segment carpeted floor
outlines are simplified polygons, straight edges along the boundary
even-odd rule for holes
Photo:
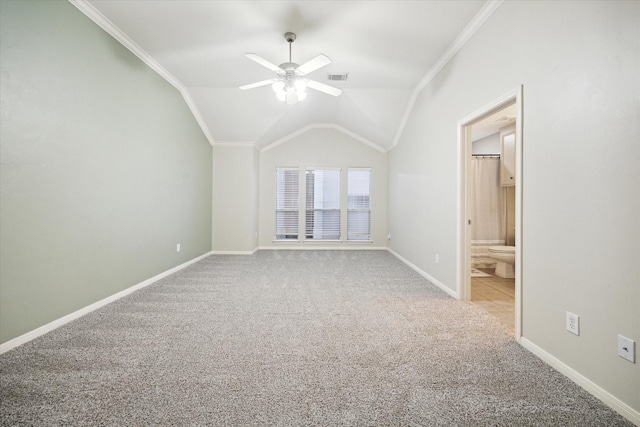
[[[0,356],[0,408],[2,425],[155,425],[408,426],[623,426],[631,424],[517,344],[507,328],[472,304],[455,301],[385,251],[261,251],[251,256],[212,256],[146,288]]]

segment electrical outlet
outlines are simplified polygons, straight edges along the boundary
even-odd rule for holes
[[[391,240],[391,233],[388,233],[387,238],[387,240]]]
[[[439,261],[439,254],[436,253],[435,256],[435,263],[437,263],[438,265]]]
[[[635,341],[620,335],[618,335],[618,339],[617,354],[621,357],[631,362],[631,363],[635,363]]]
[[[566,330],[574,334],[579,336],[579,316],[575,314],[571,313],[567,311],[566,314]]]
[[[176,249],[177,252],[180,252],[181,250],[181,245],[182,244],[178,243]]]

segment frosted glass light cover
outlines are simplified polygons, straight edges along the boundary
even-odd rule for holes
[[[291,89],[287,91],[286,96],[286,101],[288,105],[292,105],[297,103],[298,101],[298,97],[295,91]]]
[[[285,86],[285,82],[281,80],[276,80],[272,85],[273,90],[277,93],[281,92],[284,90]]]
[[[294,82],[294,86],[296,90],[300,93],[305,91],[307,87],[307,83],[306,79],[299,79]]]

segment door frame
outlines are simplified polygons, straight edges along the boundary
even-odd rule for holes
[[[457,230],[458,241],[457,246],[457,294],[459,300],[468,301],[471,295],[470,263],[471,259],[471,239],[469,226],[468,201],[470,190],[471,147],[472,141],[471,129],[473,124],[478,122],[495,112],[515,103],[516,107],[516,149],[515,222],[515,240],[516,252],[515,275],[515,339],[519,342],[522,335],[522,283],[523,251],[522,226],[523,208],[522,199],[523,177],[522,171],[523,85],[519,86],[458,121],[458,148],[457,183],[458,197]]]

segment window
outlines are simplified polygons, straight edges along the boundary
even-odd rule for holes
[[[340,168],[306,169],[303,183],[299,172],[302,168],[276,168],[276,209],[275,240],[281,241],[322,242],[332,241],[371,242],[371,188],[370,184],[371,168],[348,168],[344,177]],[[346,205],[342,203],[342,186],[343,179],[347,180],[345,187],[347,192]],[[344,219],[347,233],[343,234],[342,223]],[[300,191],[304,191],[304,197],[300,196]],[[300,219],[302,212],[304,212],[304,219]]]
[[[326,170],[306,170],[306,195],[305,236],[307,240],[340,240],[340,179],[341,171],[338,169],[328,169]]]
[[[370,195],[370,179],[371,169],[348,169],[348,186],[347,227],[347,240],[370,240],[370,214],[371,210]]]
[[[291,168],[276,168],[276,234],[275,238],[279,240],[284,239],[298,239],[299,194],[299,170]]]

